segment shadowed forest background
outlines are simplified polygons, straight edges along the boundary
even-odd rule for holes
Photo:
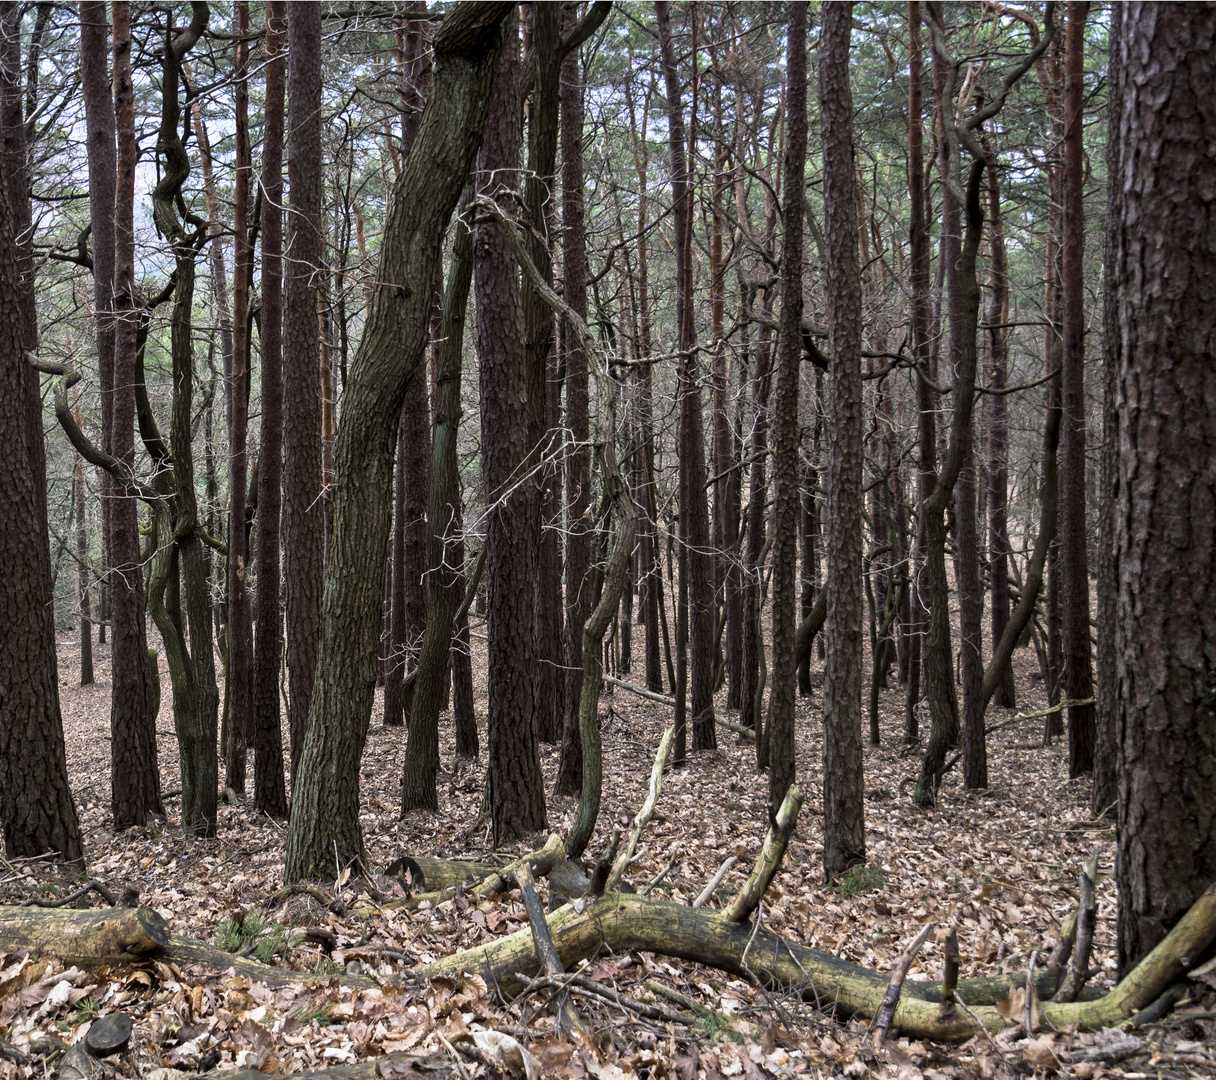
[[[134,3],[0,4],[0,441],[0,818],[0,1076],[278,1072],[676,1076],[1133,1074],[1210,1072],[1216,928],[1216,415],[1212,97],[1216,8],[1195,4],[790,3]]]

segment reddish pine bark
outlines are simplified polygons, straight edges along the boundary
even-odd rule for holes
[[[824,688],[824,871],[830,881],[865,859],[861,730],[862,634],[861,542],[862,538],[861,284],[857,250],[857,204],[852,145],[852,97],[849,82],[849,50],[853,6],[849,1],[824,4],[820,47],[819,102],[823,134],[824,178],[824,227],[827,254],[828,350],[832,363],[828,381],[828,416],[833,436],[828,461],[828,498],[825,519],[825,556],[829,570],[826,631],[827,651]]]

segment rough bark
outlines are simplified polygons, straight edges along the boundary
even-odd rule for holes
[[[1063,581],[1061,621],[1064,696],[1070,701],[1090,703],[1068,705],[1069,771],[1071,779],[1090,771],[1093,764],[1095,721],[1090,633],[1089,577],[1086,535],[1086,406],[1084,380],[1085,330],[1083,256],[1084,249],[1083,196],[1084,151],[1082,135],[1084,80],[1084,48],[1085,0],[1073,0],[1068,5],[1065,76],[1065,125],[1063,149],[1063,223],[1062,316],[1063,332],[1061,461],[1059,519],[1061,573]]]
[[[795,704],[797,669],[795,657],[796,612],[797,522],[799,495],[798,440],[798,394],[801,375],[802,259],[804,180],[807,142],[806,93],[806,39],[807,3],[794,2],[788,9],[786,114],[787,128],[783,184],[784,195],[781,267],[781,308],[777,365],[773,404],[773,469],[774,475],[772,613],[772,662],[773,686],[768,703],[769,819],[774,820],[796,775],[795,746]],[[847,330],[843,336],[829,313],[829,326],[838,330],[837,342],[848,349]],[[825,63],[832,59],[825,51]]]
[[[988,480],[991,634],[994,647],[1001,639],[1009,621],[1010,603],[1009,589],[1008,484],[1008,396],[998,393],[990,398]],[[1004,389],[1007,378],[1007,330],[1001,325],[1007,321],[1009,286],[998,172],[990,165],[988,172],[990,266],[990,301],[987,318],[990,325],[990,362],[989,385],[995,390]],[[999,707],[1011,708],[1017,706],[1012,665],[1006,665],[991,700]]]
[[[286,880],[333,876],[336,863],[366,862],[359,822],[359,766],[370,717],[376,677],[379,617],[390,516],[393,445],[405,389],[425,354],[433,302],[432,288],[445,229],[480,141],[509,5],[482,3],[460,8],[444,22],[434,39],[435,81],[414,145],[397,182],[386,229],[368,319],[346,381],[344,420],[338,435],[334,525],[323,618],[323,645],[305,745],[295,785],[285,864]]]
[[[283,473],[288,709],[293,789],[298,775],[311,706],[322,618],[323,534],[320,357],[317,311],[317,277],[320,268],[322,172],[321,127],[321,10],[315,4],[287,0],[289,57],[287,96],[289,107],[287,146],[290,208],[284,276],[283,366],[284,370],[284,468]]]
[[[70,861],[83,859],[82,837],[68,781],[58,687],[51,566],[46,506],[46,463],[38,377],[25,355],[37,345],[33,270],[26,232],[30,219],[26,174],[26,153],[20,79],[20,7],[11,4],[0,17],[0,316],[7,331],[0,337],[0,441],[8,458],[0,472],[0,554],[5,570],[0,576],[0,619],[6,629],[0,639],[0,822],[7,856],[35,856],[54,851]]]
[[[282,747],[279,680],[283,638],[280,599],[280,520],[282,508],[283,396],[282,338],[283,320],[282,202],[286,64],[286,0],[269,0],[267,7],[265,108],[262,156],[262,197],[261,220],[262,249],[260,346],[262,409],[257,497],[257,626],[253,699],[255,766],[254,789],[255,807],[279,818],[288,816]]]
[[[522,285],[526,375],[527,446],[532,467],[538,469],[529,487],[534,502],[533,535],[538,572],[535,602],[535,636],[536,658],[534,704],[538,737],[549,743],[556,741],[561,731],[565,704],[563,671],[566,659],[560,630],[563,615],[560,582],[560,493],[554,486],[560,474],[551,462],[561,442],[557,427],[560,411],[560,393],[550,389],[549,369],[554,351],[554,315],[525,275]],[[556,160],[559,133],[559,81],[563,71],[574,80],[566,95],[582,96],[576,49],[563,67],[561,55],[561,10],[554,5],[531,5],[532,20],[528,37],[529,67],[534,74],[528,112],[528,152],[524,188],[524,205],[530,227],[527,237],[528,254],[546,284],[552,285],[551,249]],[[546,528],[546,519],[558,526]]]
[[[1127,6],[1117,61],[1124,90],[1118,113],[1122,157],[1118,239],[1114,266],[1121,344],[1117,385],[1120,495],[1116,520],[1119,790],[1118,827],[1119,971],[1126,972],[1151,950],[1216,874],[1216,643],[1216,372],[1211,361],[1216,334],[1216,218],[1209,193],[1216,178],[1210,99],[1216,80],[1216,12],[1205,6],[1162,6],[1138,3]]]
[[[849,82],[849,46],[851,35],[852,3],[828,3],[823,7],[818,95],[823,133],[824,181],[824,228],[827,254],[828,354],[832,359],[828,380],[827,416],[831,429],[825,522],[825,558],[828,566],[826,627],[827,653],[824,686],[824,872],[829,881],[865,859],[862,753],[862,516],[861,285],[857,249],[857,203],[852,146],[852,97]]]
[[[403,405],[398,436],[394,502],[391,636],[385,676],[384,725],[400,727],[413,711],[412,695],[403,696],[403,676],[417,664],[427,613],[428,524],[427,511],[430,488],[431,450],[431,419],[427,377],[411,379]],[[401,153],[408,156],[414,140],[431,79],[425,21],[411,20],[403,31],[400,78],[402,132]]]
[[[149,678],[143,573],[141,564],[136,499],[116,498],[110,506],[111,626],[112,641],[111,750],[111,802],[115,830],[145,823],[149,815],[163,815],[156,744],[156,718],[149,714]],[[134,191],[137,154],[134,91],[131,74],[131,13],[129,3],[114,4],[114,81],[118,148],[113,209],[115,247],[113,297],[115,328],[112,396],[112,440],[109,452],[131,470],[135,461],[135,372],[138,318],[135,298]]]
[[[499,225],[484,222],[474,232],[474,282],[477,310],[477,341],[480,369],[481,459],[487,509],[486,530],[488,585],[488,733],[490,806],[495,842],[541,830],[545,823],[544,784],[540,768],[534,714],[536,562],[533,538],[533,501],[525,467],[527,449],[524,323],[518,268]],[[478,160],[479,193],[519,195],[514,189],[520,169],[520,65],[517,22],[508,29]]]

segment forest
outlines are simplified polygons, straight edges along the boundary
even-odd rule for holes
[[[1082,0],[708,0],[700,2],[425,0],[0,1],[0,720],[0,1079],[220,1076],[964,1079],[1216,1076],[1216,121],[1216,5]]]

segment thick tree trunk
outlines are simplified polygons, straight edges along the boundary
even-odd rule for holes
[[[338,864],[365,860],[359,820],[359,766],[372,707],[379,635],[379,612],[390,516],[393,443],[406,387],[425,354],[433,304],[432,289],[444,233],[463,180],[472,168],[483,127],[509,5],[488,3],[459,8],[435,34],[436,78],[415,142],[394,191],[369,316],[346,382],[344,419],[338,437],[333,540],[328,568],[322,651],[304,751],[295,785],[285,864],[286,880],[332,876]]]
[[[0,474],[0,618],[5,629],[0,638],[0,824],[7,856],[36,856],[55,851],[68,861],[84,860],[81,832],[68,781],[60,706],[54,631],[54,613],[46,497],[46,462],[39,381],[25,354],[37,345],[33,270],[28,243],[29,212],[25,139],[21,100],[20,8],[11,4],[0,17],[0,318],[7,331],[0,337],[0,442],[7,456]]]
[[[824,7],[819,80],[819,102],[823,128],[824,164],[824,228],[827,244],[829,377],[827,413],[833,435],[828,461],[825,555],[827,566],[827,661],[824,686],[824,872],[830,881],[865,859],[861,730],[862,638],[862,599],[861,576],[862,514],[861,288],[857,249],[857,203],[852,148],[852,97],[849,82],[849,46],[851,34],[852,3],[834,3]]]
[[[550,384],[549,370],[554,361],[554,321],[552,312],[526,276],[521,286],[525,328],[527,447],[532,467],[540,469],[528,485],[533,502],[533,541],[538,572],[535,600],[536,669],[534,707],[538,737],[549,743],[557,741],[565,714],[564,679],[559,677],[566,663],[561,631],[563,611],[560,583],[560,490],[554,486],[561,473],[550,462],[559,448],[560,390]],[[559,81],[563,68],[561,60],[561,10],[554,5],[531,5],[532,20],[529,37],[529,67],[534,73],[534,90],[528,112],[528,160],[524,189],[524,204],[530,228],[527,239],[529,256],[547,284],[552,284],[551,252],[556,159],[559,131]],[[576,50],[572,51],[575,84],[568,92],[581,97]]]
[[[524,474],[527,451],[526,415],[520,408],[527,395],[523,313],[517,265],[499,225],[485,222],[475,228],[474,284],[477,304],[477,340],[480,370],[481,461],[487,508],[486,532],[488,581],[488,730],[490,807],[495,843],[543,829],[545,823],[544,783],[539,760],[534,710],[536,572],[532,488]],[[519,195],[514,188],[520,169],[520,68],[518,23],[510,23],[478,157],[479,193]]]
[[[1090,633],[1089,587],[1086,530],[1086,406],[1084,382],[1085,330],[1083,256],[1084,249],[1082,103],[1084,88],[1084,48],[1085,0],[1072,0],[1068,6],[1065,90],[1065,120],[1063,182],[1063,342],[1061,460],[1059,520],[1061,569],[1063,584],[1061,619],[1064,693],[1070,701],[1088,703],[1068,705],[1069,769],[1071,779],[1090,771],[1093,765],[1095,721]]]
[[[279,819],[288,816],[283,762],[279,679],[283,638],[280,599],[280,520],[282,508],[283,394],[282,336],[283,318],[282,201],[287,29],[285,0],[269,0],[267,7],[265,113],[262,156],[262,248],[260,345],[262,413],[257,498],[257,628],[253,700],[255,765],[254,790],[256,807]]]
[[[787,67],[787,137],[784,166],[784,226],[781,260],[781,308],[776,383],[773,398],[773,470],[774,476],[772,614],[773,688],[769,696],[768,735],[769,773],[769,815],[773,821],[796,777],[795,742],[795,708],[797,665],[795,657],[796,612],[797,524],[799,497],[798,439],[798,398],[801,358],[803,210],[807,133],[806,102],[806,39],[807,3],[796,2],[788,8]],[[834,320],[835,311],[829,312],[829,328],[836,331],[838,343],[847,350],[851,342]],[[830,64],[833,56],[825,50],[824,62]],[[847,35],[842,43],[847,57]],[[860,352],[860,336],[854,344]],[[850,102],[845,84],[845,103]]]
[[[322,172],[321,129],[321,11],[315,4],[287,0],[289,62],[287,95],[290,106],[287,150],[290,206],[285,273],[283,354],[284,360],[284,520],[288,709],[293,789],[297,780],[311,706],[321,627],[324,508],[322,504],[320,357],[317,312],[317,283],[320,265]]]
[[[1212,281],[1216,258],[1216,220],[1210,195],[1216,171],[1209,133],[1211,96],[1216,83],[1216,12],[1205,6],[1162,6],[1136,3],[1125,8],[1117,66],[1124,91],[1116,112],[1121,146],[1119,228],[1112,279],[1118,287],[1118,331],[1122,342],[1118,376],[1119,492],[1116,527],[1119,787],[1118,829],[1119,966],[1126,973],[1149,952],[1216,875],[1216,691],[1216,427],[1216,372],[1211,359],[1216,320]]]

